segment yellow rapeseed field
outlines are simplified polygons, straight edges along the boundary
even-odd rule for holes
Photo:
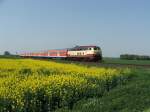
[[[20,59],[16,60],[10,59],[0,59],[0,112],[8,112],[6,111],[21,112],[23,111],[28,112],[42,112],[40,111],[48,112],[65,106],[72,109],[73,104],[79,100],[85,98],[95,97],[99,97],[114,87],[125,82],[130,76],[130,69],[118,69],[108,68],[88,67],[72,64],[65,64],[47,61],[34,60],[28,59]]]

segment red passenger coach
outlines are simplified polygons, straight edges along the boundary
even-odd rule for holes
[[[63,58],[67,57],[67,51],[69,50],[47,50],[49,51],[36,52],[26,53],[19,55],[23,57],[27,57],[40,58]]]
[[[48,50],[47,54],[48,52],[47,57],[56,58],[62,58],[67,57],[67,50]]]

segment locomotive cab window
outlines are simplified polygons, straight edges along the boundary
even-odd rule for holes
[[[92,48],[87,48],[90,50],[92,50]]]

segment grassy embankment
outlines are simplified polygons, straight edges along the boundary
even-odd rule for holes
[[[135,75],[136,76],[125,85],[121,86],[119,86],[106,94],[101,98],[92,98],[87,100],[83,100],[77,103],[74,108],[73,110],[69,110],[69,112],[150,112],[150,69],[142,69],[144,68],[136,70]],[[67,108],[66,110],[60,110],[68,112]]]

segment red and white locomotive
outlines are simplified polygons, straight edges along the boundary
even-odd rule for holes
[[[58,50],[49,50],[40,52],[24,53],[19,56],[24,57],[39,58],[59,58],[63,59],[78,60],[91,61],[95,61],[102,60],[102,52],[100,47],[96,46],[76,46],[76,47],[68,49]]]

